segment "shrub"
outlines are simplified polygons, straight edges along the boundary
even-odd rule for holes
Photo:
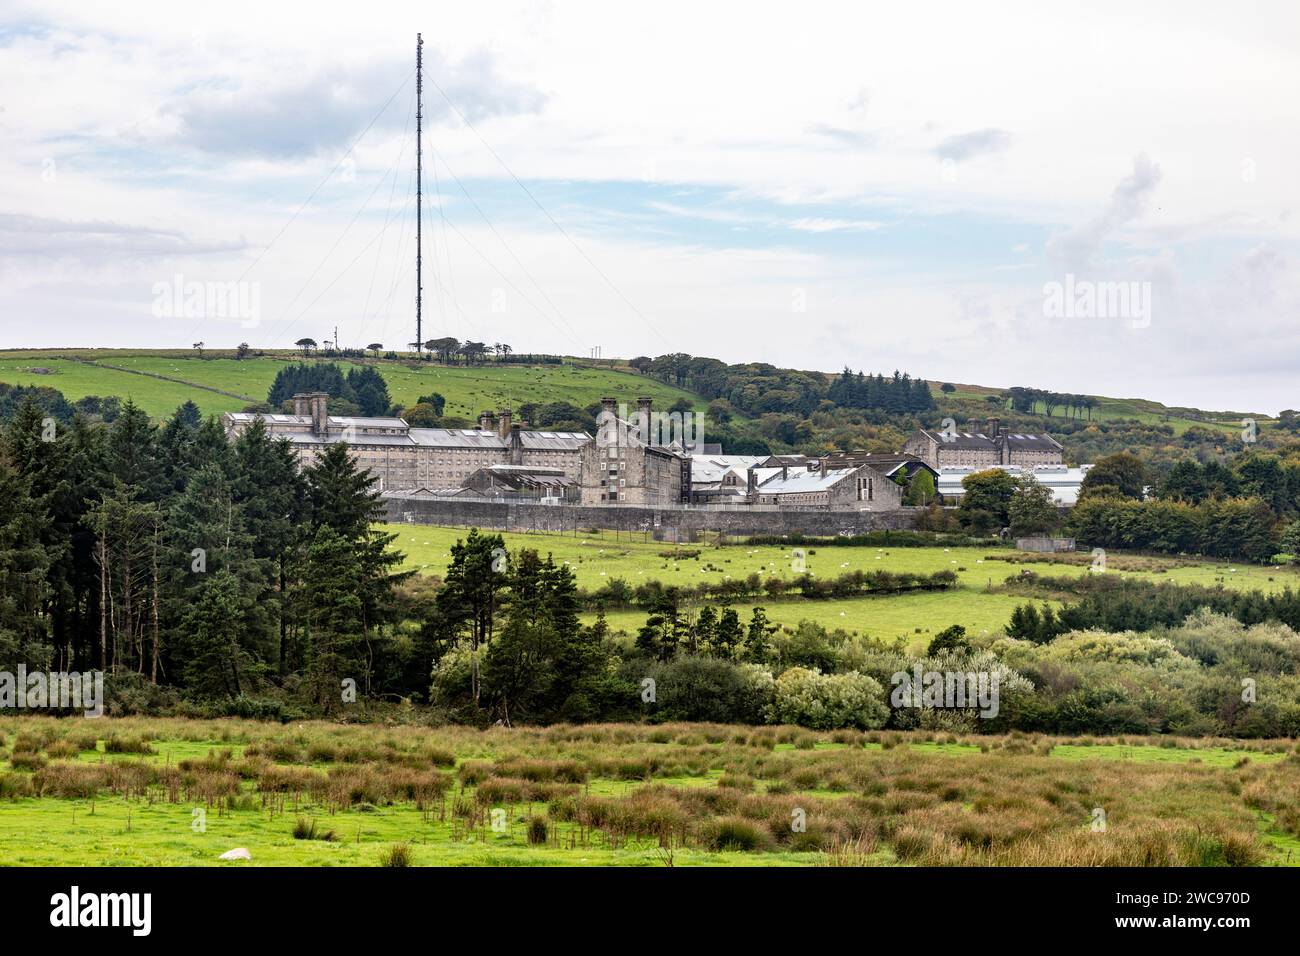
[[[405,843],[395,843],[381,853],[379,866],[389,868],[404,868],[411,866],[411,854],[409,844]]]
[[[328,842],[334,842],[338,837],[334,830],[319,831],[315,820],[304,817],[297,817],[292,833],[294,839],[301,840],[318,840]]]
[[[772,843],[772,838],[764,828],[750,820],[740,817],[724,817],[705,825],[705,844],[712,849],[722,851],[755,851],[768,849]]]
[[[855,672],[838,675],[824,675],[817,671],[803,668],[789,668],[776,681],[774,701],[769,711],[774,722],[796,724],[819,730],[827,730],[844,728],[871,729],[882,727],[889,715],[882,686],[872,677]]]

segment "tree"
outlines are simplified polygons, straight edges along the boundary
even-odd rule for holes
[[[371,343],[366,346],[366,349],[373,352],[375,358],[378,358],[380,353],[384,347],[382,343]]]
[[[437,353],[439,360],[446,364],[450,364],[454,355],[459,352],[461,345],[458,339],[451,337],[441,337],[443,338],[432,339],[424,343],[424,347],[433,353]]]
[[[195,342],[192,347],[199,353],[199,357],[202,358],[205,343],[201,341],[199,342]]]
[[[1279,544],[1283,553],[1290,555],[1291,564],[1300,564],[1300,519],[1289,524],[1281,537]]]
[[[926,506],[936,497],[936,488],[932,475],[928,469],[919,468],[907,484],[903,500],[904,505],[917,506]]]
[[[363,596],[365,572],[355,559],[353,544],[328,525],[320,525],[308,545],[303,571],[300,612],[304,627],[304,652],[308,693],[317,705],[328,712],[337,710],[341,702],[342,680],[351,679],[367,689],[371,670],[363,639],[365,620]]]
[[[737,654],[745,635],[737,611],[732,607],[728,606],[723,609],[714,632],[712,646],[712,652],[715,656],[725,660],[734,660]]]
[[[421,639],[439,657],[464,637],[468,637],[476,668],[472,683],[474,700],[478,702],[480,690],[477,668],[477,653],[492,638],[496,612],[501,594],[508,584],[509,557],[500,534],[483,535],[474,527],[463,541],[459,539],[451,549],[451,560],[429,619],[422,626]]]
[[[317,347],[317,343],[313,338],[305,337],[298,340],[293,344],[302,349],[304,357],[308,356],[311,350]]]
[[[205,576],[197,587],[183,619],[185,642],[180,668],[187,687],[196,694],[214,697],[233,697],[242,695],[251,677],[253,662],[242,644],[240,622],[246,618],[249,609],[247,594],[241,594],[241,582],[229,568],[223,568],[209,576]]]
[[[255,558],[265,561],[274,584],[264,599],[278,631],[278,647],[275,655],[281,678],[289,673],[289,635],[290,623],[289,592],[293,566],[300,540],[300,529],[309,509],[306,480],[298,468],[296,454],[287,439],[270,439],[263,421],[258,419],[240,435],[235,444],[236,475],[233,492],[242,507],[245,526],[252,539],[252,552]]]
[[[1011,532],[1016,536],[1052,533],[1059,525],[1061,520],[1051,489],[1042,484],[1031,474],[1025,473],[1017,479],[1008,510]]]
[[[437,392],[433,392],[428,395],[419,397],[416,404],[426,404],[430,406],[435,416],[440,418],[443,414],[446,402],[445,398]]]
[[[50,667],[53,649],[50,641],[49,622],[44,612],[51,590],[46,578],[53,561],[42,541],[50,525],[50,518],[42,504],[31,496],[31,480],[14,468],[4,450],[0,448],[0,668],[13,672],[21,664],[33,669],[44,669]]]
[[[767,664],[771,657],[771,636],[777,631],[777,626],[770,624],[764,608],[759,605],[753,608],[745,642],[745,657],[748,662],[759,664]]]
[[[317,559],[325,569],[337,567],[337,554],[345,549],[350,565],[331,586],[340,603],[339,620],[348,620],[356,633],[338,637],[340,654],[357,664],[350,640],[360,641],[359,651],[364,652],[364,667],[358,666],[354,675],[369,693],[379,629],[390,620],[393,608],[392,588],[415,572],[395,572],[404,555],[389,548],[398,535],[377,530],[377,523],[384,519],[386,509],[374,476],[368,470],[359,472],[344,442],[329,446],[306,471],[306,494],[310,509],[311,547],[317,549]],[[310,553],[304,579],[309,589],[319,585],[308,578],[314,572]],[[321,535],[327,528],[334,536]],[[316,643],[309,629],[308,640]],[[355,601],[356,619],[351,616]]]
[[[243,360],[249,355],[251,348],[247,342],[240,342],[237,347],[235,356],[236,360]]]
[[[666,588],[659,592],[651,606],[646,621],[639,630],[635,642],[636,649],[646,656],[661,661],[671,660],[676,654],[683,637],[687,635],[688,630],[679,610],[676,588]]]
[[[943,653],[964,651],[969,649],[970,645],[966,635],[966,630],[964,626],[957,624],[949,627],[938,633],[931,641],[927,650],[927,656],[934,657]]]
[[[973,473],[962,479],[964,492],[958,510],[958,516],[964,526],[976,533],[986,534],[1006,527],[1010,519],[1010,503],[1016,487],[1016,479],[1004,470],[995,468]]]
[[[691,653],[696,653],[699,646],[710,648],[714,643],[718,621],[718,615],[716,609],[711,605],[706,605],[699,613],[691,630]]]
[[[418,403],[408,408],[403,410],[400,417],[412,427],[423,428],[437,427],[439,419],[432,406],[426,403]]]
[[[175,411],[176,418],[184,425],[191,429],[197,429],[203,420],[202,415],[197,405],[191,400],[187,400]]]
[[[950,394],[956,391],[956,389],[954,385],[950,383],[944,383],[940,386],[940,390],[946,394]]]
[[[548,719],[559,713],[576,688],[589,681],[604,664],[603,650],[593,633],[582,628],[578,617],[579,603],[573,573],[566,565],[557,565],[549,554],[543,561],[534,550],[524,549],[516,555],[509,572],[509,600],[505,623],[500,627],[484,655],[483,682],[491,706],[499,707],[502,719],[508,724],[513,720]]]
[[[1080,498],[1099,493],[1100,488],[1113,488],[1115,492],[1124,497],[1142,499],[1149,479],[1145,465],[1136,456],[1126,453],[1117,453],[1098,460],[1086,474],[1080,488]]]

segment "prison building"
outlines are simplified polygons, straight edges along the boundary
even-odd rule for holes
[[[773,505],[794,510],[881,511],[892,511],[902,508],[903,488],[882,472],[869,465],[826,470],[818,461],[810,467],[796,468],[785,467],[758,484],[758,470],[752,470],[753,479],[752,500],[759,505]]]
[[[676,506],[690,501],[692,458],[678,441],[664,446],[648,443],[642,436],[651,436],[653,416],[650,398],[639,398],[635,421],[618,419],[615,398],[602,398],[596,438],[581,448],[580,500],[583,505],[619,504],[650,506]]]
[[[913,434],[904,445],[902,452],[921,459],[936,471],[946,468],[984,468],[1002,465],[1029,468],[1064,465],[1063,446],[1047,434],[1013,433],[995,417],[982,425],[975,424],[976,431],[953,431],[949,433],[922,429]]]
[[[400,417],[329,416],[326,392],[293,395],[294,414],[235,412],[221,416],[228,439],[234,439],[260,418],[273,438],[285,438],[296,448],[301,466],[310,465],[327,446],[345,441],[359,466],[367,468],[377,477],[379,490],[396,491],[420,488],[459,488],[475,472],[498,464],[559,470],[576,483],[581,465],[581,448],[592,440],[585,432],[556,432],[525,429],[511,419],[510,409],[483,413],[477,429],[412,428]]]

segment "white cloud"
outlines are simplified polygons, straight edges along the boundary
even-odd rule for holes
[[[997,18],[968,3],[870,8],[813,1],[794,10],[748,3],[625,5],[584,2],[456,5],[436,10],[417,2],[325,5],[306,17],[296,6],[237,0],[197,10],[151,0],[120,9],[65,0],[14,1],[0,15],[0,137],[0,304],[8,344],[48,344],[48,326],[25,317],[56,315],[87,343],[187,346],[191,330],[162,325],[148,313],[150,285],[180,269],[214,279],[235,279],[271,244],[249,276],[263,283],[264,326],[204,332],[208,342],[339,324],[343,337],[401,339],[410,318],[410,224],[397,221],[372,245],[391,197],[400,210],[410,183],[407,93],[358,146],[351,184],[330,178],[279,239],[275,239],[409,69],[416,30],[424,30],[430,72],[496,152],[490,152],[429,87],[429,144],[476,196],[514,204],[488,231],[447,181],[449,236],[434,219],[446,329],[532,348],[634,354],[674,347],[730,359],[904,369],[933,378],[1146,394],[1208,405],[1293,405],[1287,377],[1259,371],[1296,358],[1286,326],[1296,309],[1300,127],[1276,106],[1300,81],[1292,44],[1300,18],[1293,4],[1262,3],[1250,17],[1216,3],[1151,2],[1138,19],[1128,3],[1003,5]],[[1041,318],[1041,281],[1070,269],[1150,279],[1159,311],[1145,337],[1113,329],[1052,326]],[[513,183],[496,156],[524,181],[574,187],[546,207],[657,329],[651,332]],[[369,213],[348,230],[349,219],[377,183]],[[543,297],[500,242],[504,239],[546,292]],[[509,311],[491,312],[495,288],[505,288]],[[792,291],[806,293],[808,313],[791,313]],[[718,232],[751,243],[727,248]]]

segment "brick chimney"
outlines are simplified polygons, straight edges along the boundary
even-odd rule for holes
[[[494,414],[489,410],[485,410],[480,413],[479,422],[478,426],[480,430],[491,432],[496,432],[496,422]]]
[[[328,430],[328,417],[327,406],[328,394],[324,392],[313,392],[308,395],[311,411],[313,433],[324,437]]]
[[[298,393],[292,396],[293,406],[294,410],[293,414],[297,416],[306,417],[311,414],[309,404],[310,398],[307,393]]]
[[[508,407],[502,407],[499,411],[499,436],[504,439],[510,436],[512,428],[512,409]]]

